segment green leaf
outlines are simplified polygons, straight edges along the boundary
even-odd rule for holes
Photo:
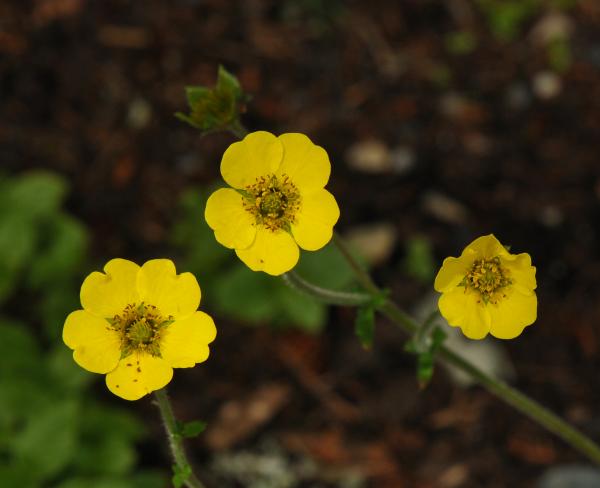
[[[292,289],[280,280],[277,284],[278,293],[276,294],[277,300],[281,306],[279,317],[274,317],[281,322],[287,321],[289,325],[294,325],[309,333],[317,333],[321,331],[326,322],[327,316],[327,307],[311,297],[303,295]]]
[[[23,216],[21,217],[37,218],[44,215],[49,215],[57,211],[62,203],[66,194],[67,188],[67,184],[63,178],[54,173],[40,170],[21,174],[19,177],[13,179],[8,187],[7,201],[11,212]]]
[[[138,440],[144,435],[145,431],[144,426],[139,419],[128,411],[92,403],[85,406],[85,414],[82,418],[81,432],[88,438],[95,439],[104,437],[107,432],[118,432],[121,437],[132,442]]]
[[[79,222],[67,215],[61,214],[55,214],[40,227],[42,245],[37,251],[30,264],[28,280],[31,288],[37,288],[63,282],[77,274],[85,256],[87,247],[87,234],[85,229]]]
[[[202,86],[189,86],[185,88],[187,101],[190,107],[197,105],[202,99],[202,98],[206,97],[210,94],[212,90]]]
[[[205,430],[207,425],[206,422],[200,421],[189,421],[191,422],[182,423],[179,427],[179,432],[182,437],[187,438],[192,438],[197,436]]]
[[[39,305],[35,310],[37,317],[43,323],[46,336],[50,341],[60,341],[61,339],[63,326],[67,315],[72,311],[80,308],[79,295],[79,289],[80,283],[76,284],[74,279],[60,283],[60,286],[49,287],[44,290],[39,299]]]
[[[192,471],[190,465],[186,465],[182,467],[174,464],[172,467],[174,475],[173,474],[172,481],[174,488],[181,488],[186,482],[190,477],[192,475]]]
[[[432,378],[434,370],[435,356],[437,352],[442,345],[447,336],[445,332],[436,326],[428,337],[418,337],[419,333],[410,341],[405,345],[405,350],[417,355],[417,378],[420,388],[425,388]]]
[[[46,358],[47,372],[51,379],[54,388],[66,394],[77,394],[94,380],[94,376],[77,365],[73,359],[73,352],[62,344],[59,344],[50,352]]]
[[[210,276],[222,267],[225,262],[237,260],[232,251],[219,244],[214,237],[214,231],[209,227],[204,218],[199,217],[204,209],[209,195],[213,189],[190,188],[183,193],[180,202],[179,217],[174,226],[171,235],[171,243],[181,251],[184,259],[182,263],[186,269],[205,277]],[[207,289],[209,295],[211,290]]]
[[[425,284],[431,284],[435,273],[435,264],[432,251],[431,246],[428,240],[419,236],[410,238],[406,245],[406,255],[404,261],[404,267],[407,273],[414,278]]]
[[[36,372],[39,367],[38,363],[40,355],[39,347],[33,337],[32,332],[26,325],[20,322],[4,318],[0,318],[0,374],[8,376],[14,374],[21,376],[25,376],[32,372]]]
[[[276,300],[271,299],[277,292],[277,282],[271,276],[249,270],[246,266],[240,264],[220,274],[213,284],[215,295],[215,305],[218,311],[237,319],[250,323],[268,322],[275,318],[281,308]]]
[[[69,399],[59,402],[55,402],[31,418],[20,434],[14,438],[14,452],[17,466],[25,465],[41,479],[46,479],[55,475],[68,465],[76,451],[76,434],[78,426],[78,406],[76,401]]]
[[[186,87],[186,96],[190,110],[190,114],[177,113],[176,117],[186,122],[205,133],[221,130],[227,130],[233,126],[239,124],[240,111],[245,98],[240,85],[236,77],[227,71],[224,67],[220,66],[216,84],[214,88],[209,88],[202,86],[192,86]]]
[[[19,216],[18,213],[11,213],[0,217],[0,302],[11,294],[17,284],[20,273],[34,253],[35,248],[38,236],[36,227],[28,220]]]
[[[137,459],[137,455],[133,445],[128,440],[124,438],[117,432],[106,430],[105,435],[101,437],[90,439],[85,439],[77,453],[74,463],[74,468],[80,473],[84,474],[107,475],[122,476],[128,473],[134,466]]]
[[[303,278],[310,282],[323,287],[337,290],[341,290],[348,287],[354,280],[354,273],[333,243],[329,243],[323,248],[314,252],[302,252],[300,261],[295,269]]]
[[[374,334],[375,322],[375,310],[373,306],[369,305],[368,306],[358,307],[355,320],[355,332],[362,345],[365,349],[369,349],[372,347]]]
[[[224,66],[220,65],[218,72],[218,77],[216,86],[216,90],[221,94],[226,94],[230,98],[237,100],[241,99],[242,93],[241,86],[237,78],[233,74],[226,70]]]

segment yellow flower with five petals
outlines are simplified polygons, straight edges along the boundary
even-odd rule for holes
[[[72,312],[66,319],[63,330],[63,342],[73,350],[74,361],[83,368],[94,373],[106,374],[106,383],[110,391],[116,395],[127,400],[135,400],[155,390],[161,389],[170,382],[174,368],[187,368],[206,360],[209,355],[209,345],[216,337],[216,329],[212,318],[198,309],[201,293],[196,278],[190,273],[177,274],[173,262],[167,259],[157,259],[148,261],[141,267],[130,261],[122,259],[113,259],[104,266],[104,273],[93,272],[84,281],[81,288],[80,298],[83,309]]]
[[[226,247],[233,249],[241,260],[254,271],[263,271],[272,275],[280,275],[292,269],[299,259],[299,248],[312,251],[320,249],[331,240],[333,228],[339,217],[339,208],[333,195],[324,189],[330,176],[331,166],[327,153],[323,148],[312,143],[307,136],[297,133],[282,134],[278,138],[269,132],[259,131],[248,134],[242,141],[233,144],[225,151],[221,164],[221,175],[232,188],[222,188],[213,193],[207,201],[205,212],[206,221],[214,231],[216,240]]]
[[[434,285],[435,290],[442,293],[438,303],[440,312],[451,326],[460,327],[465,336],[471,339],[482,339],[489,333],[499,339],[511,339],[519,336],[525,327],[535,322],[537,314],[536,280],[535,276],[536,268],[531,265],[531,256],[526,253],[515,255],[508,252],[494,236],[492,234],[480,237],[468,245],[459,258],[447,257],[436,277]]]

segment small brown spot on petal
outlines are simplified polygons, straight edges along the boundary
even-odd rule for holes
[[[141,373],[141,371],[142,371],[140,367],[138,365],[137,370],[138,371],[136,372]]]

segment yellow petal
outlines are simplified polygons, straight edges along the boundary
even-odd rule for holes
[[[241,249],[249,247],[255,239],[256,231],[256,220],[254,216],[243,207],[243,197],[236,190],[223,188],[214,192],[209,198],[206,205],[205,214],[205,218],[208,224],[215,232],[215,237],[218,242],[227,248]]]
[[[523,294],[532,294],[533,290],[537,287],[535,275],[536,273],[536,268],[531,265],[531,257],[526,253],[522,253],[515,256],[515,259],[511,261],[507,261],[503,263],[509,269],[509,277],[511,280],[514,287]]]
[[[438,272],[434,284],[434,289],[439,292],[446,292],[455,288],[463,279],[466,275],[473,262],[473,255],[469,253],[458,258],[453,257],[449,257],[445,259],[440,270]]]
[[[80,297],[82,307],[92,314],[102,318],[112,317],[121,312],[129,304],[136,303],[139,299],[136,284],[137,276],[140,269],[138,265],[130,261],[122,259],[113,259],[104,266],[104,273],[96,272],[91,273],[84,281],[81,288]]]
[[[182,368],[192,367],[197,363],[205,361],[209,355],[209,351],[208,344],[212,342],[216,336],[216,328],[213,319],[204,312],[199,311],[184,319],[178,320],[171,324],[165,329],[161,338],[160,347],[161,354],[164,360],[173,367]]]
[[[242,189],[254,183],[258,177],[274,173],[280,165],[283,154],[283,147],[281,143],[273,134],[263,131],[258,131],[248,134],[242,141],[234,143],[225,151],[221,163],[221,173],[225,181],[231,186],[238,189]]]
[[[138,288],[141,300],[150,305],[156,306],[163,316],[172,316],[176,318],[184,318],[192,314],[198,309],[201,295],[200,288],[196,279],[190,272],[177,275],[174,263],[168,259],[156,259],[148,261],[141,267],[138,277]]]
[[[78,310],[70,313],[65,322],[63,330],[63,340],[68,347],[74,350],[73,356],[76,363],[83,368],[91,372],[104,374],[114,369],[120,358],[120,336],[109,324],[105,319],[97,317],[84,310]]]
[[[492,258],[497,256],[501,256],[507,259],[512,259],[509,253],[493,234],[482,236],[476,239],[467,246],[463,252],[463,255],[468,254],[474,251],[479,259],[484,258]]]
[[[520,335],[525,327],[535,322],[537,315],[537,298],[535,293],[525,294],[521,293],[513,287],[508,287],[505,293],[508,296],[499,301],[497,305],[491,304],[488,305],[491,318],[491,326],[490,331],[492,335],[500,339],[511,339]]]
[[[136,400],[151,392],[162,388],[170,382],[173,375],[173,371],[171,367],[164,359],[152,356],[146,353],[136,353],[120,360],[117,367],[106,376],[106,383],[110,391],[121,398],[128,400]]]
[[[276,174],[278,176],[287,175],[298,188],[302,191],[308,191],[322,188],[327,184],[331,170],[331,165],[326,151],[321,147],[314,144],[306,135],[298,133],[287,133],[279,136],[279,139],[283,145],[284,150],[283,159],[279,168]]]
[[[443,293],[438,302],[440,312],[451,326],[460,327],[464,335],[471,339],[482,339],[487,335],[490,329],[490,315],[486,306],[482,303],[478,303],[480,294],[468,291],[465,294],[465,289],[460,286],[450,291]]]
[[[280,275],[292,269],[296,264],[299,258],[299,250],[296,243],[290,234],[282,230],[273,232],[263,227],[258,227],[255,241],[249,248],[241,250],[235,250],[238,257],[250,268],[254,271],[263,271],[272,275]]]
[[[339,218],[340,212],[335,199],[331,193],[324,189],[320,189],[314,192],[302,195],[302,200],[300,209],[296,217],[296,222],[292,227],[292,232],[295,240],[300,247],[304,249],[313,251],[321,248],[328,243],[332,236],[333,227]]]

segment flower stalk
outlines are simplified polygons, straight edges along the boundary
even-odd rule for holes
[[[530,418],[565,441],[596,464],[600,466],[600,446],[539,403],[502,381],[487,374],[459,354],[442,345],[435,356],[437,360],[453,365],[467,374],[490,392],[506,403]],[[291,271],[282,275],[287,284],[304,294],[308,294],[322,302],[337,305],[359,305],[364,302],[352,304],[352,300],[340,300],[339,292],[322,288],[308,282]],[[358,282],[369,295],[371,301],[385,295],[354,257],[343,239],[334,232],[333,241],[352,269]],[[394,302],[387,298],[380,302],[378,310],[411,337],[418,332],[420,325]],[[238,119],[236,126],[228,129],[236,136],[241,138],[248,132]]]
[[[201,482],[192,471],[191,465],[187,458],[183,444],[183,437],[178,433],[177,422],[165,387],[164,388],[154,392],[154,402],[157,406],[160,412],[174,462],[177,469],[176,476],[183,474],[181,481],[185,487],[192,488],[205,488]]]
[[[317,286],[307,281],[301,277],[294,271],[290,271],[281,275],[282,279],[286,284],[300,293],[309,296],[325,303],[343,306],[359,306],[364,305],[372,301],[371,294],[337,291],[328,289]]]
[[[454,366],[466,373],[489,391],[509,405],[513,407],[565,441],[596,464],[600,466],[600,446],[539,403],[502,381],[487,374],[459,354],[442,345],[439,350],[436,358]],[[336,234],[333,241],[354,271],[358,280],[366,290],[376,296],[381,295],[381,291],[369,276],[353,257],[343,239]],[[392,301],[388,299],[380,308],[379,311],[407,333],[411,335],[416,334],[420,325]]]

